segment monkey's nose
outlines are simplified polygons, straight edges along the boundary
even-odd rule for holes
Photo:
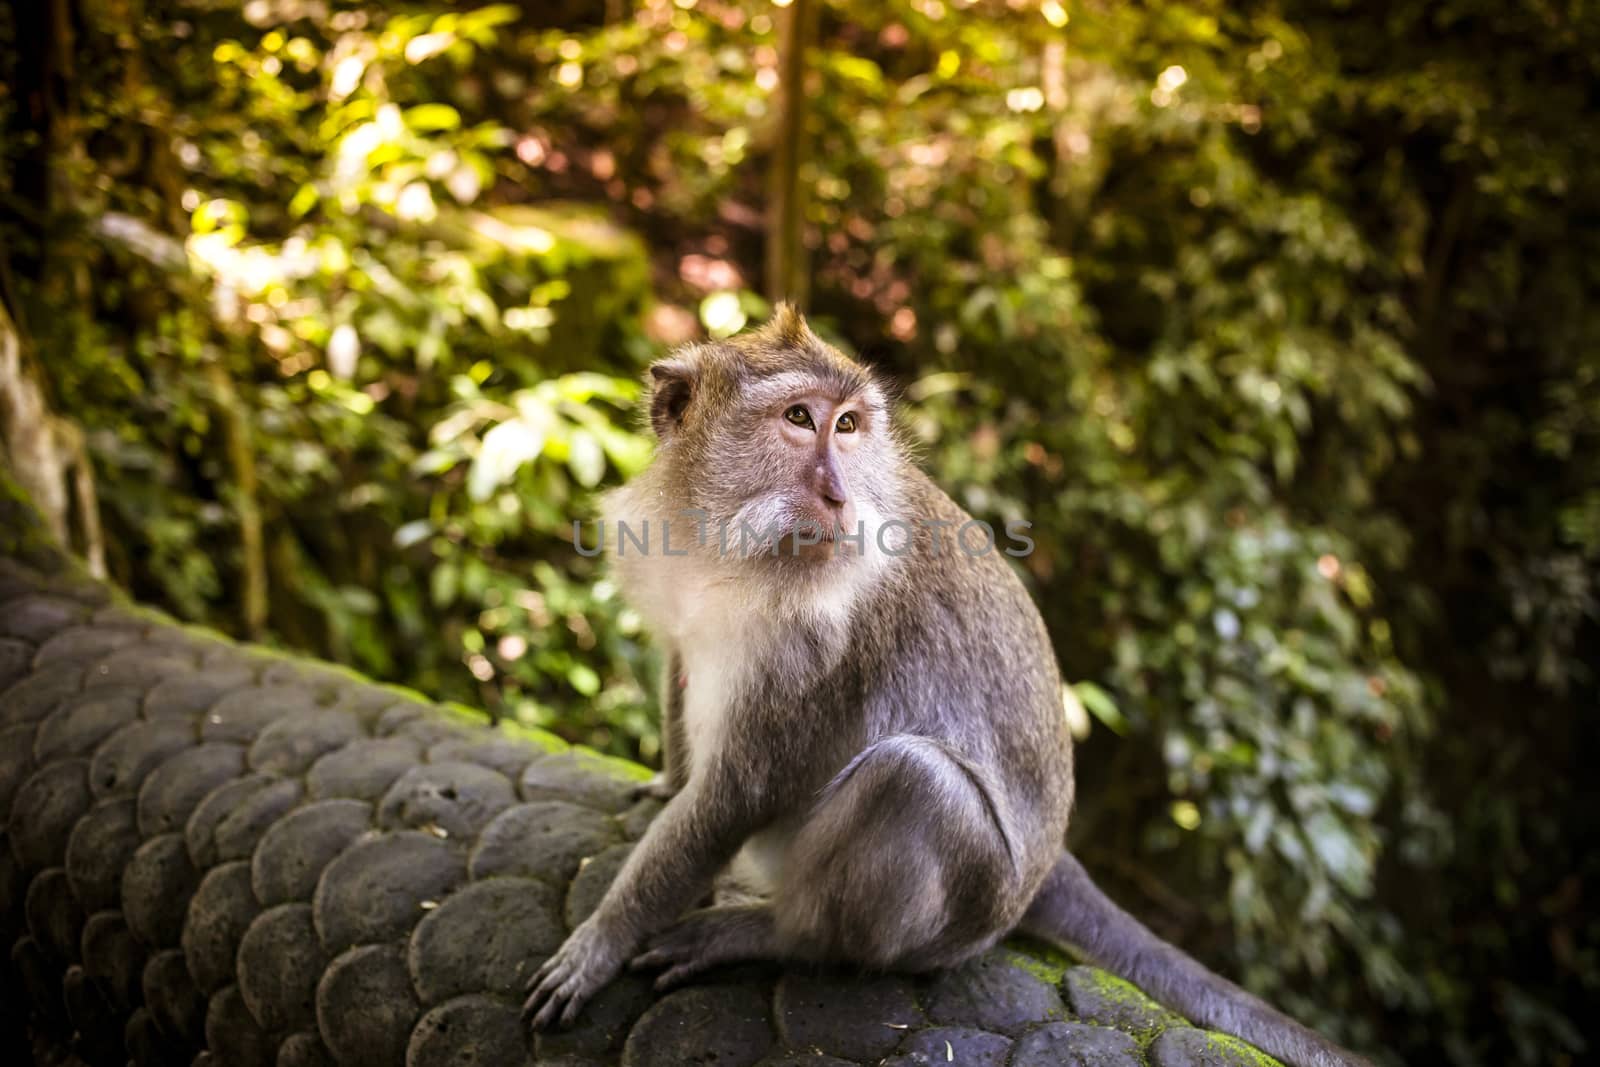
[[[848,501],[848,493],[842,477],[836,470],[825,468],[818,472],[818,493],[824,503],[834,510],[842,509]]]
[[[813,476],[813,488],[821,503],[832,511],[840,511],[849,500],[848,487],[839,462],[831,447],[820,448],[814,459]]]

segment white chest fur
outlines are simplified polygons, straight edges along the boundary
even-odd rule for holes
[[[687,686],[683,694],[683,726],[689,752],[688,772],[693,777],[720,757],[732,715],[737,715],[741,696],[759,669],[785,677],[797,691],[805,677],[826,669],[830,660],[841,652],[855,600],[884,572],[888,558],[876,549],[877,511],[867,501],[858,506],[869,528],[864,559],[835,563],[811,576],[758,577],[752,568],[710,553],[679,554],[666,551],[659,518],[651,528],[658,552],[626,551],[618,544],[611,561],[629,599],[644,618],[648,629],[681,655]],[[643,517],[652,513],[649,483],[615,492],[608,500],[608,523],[628,522],[632,530],[646,529]],[[694,530],[674,525],[671,543],[680,547],[695,544]],[[794,641],[795,627],[807,627],[814,641]]]
[[[751,681],[751,665],[759,662],[771,628],[768,620],[754,614],[731,596],[718,596],[715,588],[701,591],[696,602],[686,603],[673,637],[682,654],[687,686],[683,694],[683,726],[690,758],[690,775],[697,775],[709,761],[715,760],[730,719],[744,687]]]

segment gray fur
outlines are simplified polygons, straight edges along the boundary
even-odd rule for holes
[[[669,652],[663,689],[665,773],[649,791],[671,796],[598,907],[533,979],[525,1011],[537,1027],[567,1021],[625,965],[660,969],[663,989],[720,962],[768,958],[856,963],[870,968],[918,971],[957,964],[983,951],[1015,927],[1083,949],[1203,1021],[1232,1031],[1302,1066],[1359,1063],[1169,947],[1104,898],[1062,848],[1073,797],[1072,756],[1056,662],[1040,616],[1001,552],[969,555],[948,539],[969,517],[913,464],[891,425],[885,390],[862,368],[816,338],[796,313],[782,308],[767,328],[731,341],[688,348],[652,369],[651,423],[661,441],[655,464],[607,504],[612,519],[671,526],[673,545],[693,545],[684,557],[618,553],[612,562],[630,598]],[[725,553],[690,536],[681,508],[693,508],[712,526],[756,513],[782,519],[790,532],[805,522],[913,520],[909,541],[893,552],[838,542],[809,553]],[[784,418],[797,401],[816,417],[810,437]],[[720,880],[716,905],[684,915]],[[855,431],[840,429],[843,411],[858,421]]]

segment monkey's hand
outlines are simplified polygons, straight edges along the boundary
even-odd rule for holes
[[[522,1018],[537,1030],[547,1029],[558,1023],[565,1027],[573,1023],[586,1002],[618,974],[633,946],[618,943],[618,938],[601,929],[592,916],[576,928],[556,953],[540,967],[528,984],[529,993],[522,1010]]]
[[[662,772],[656,774],[649,780],[633,788],[630,792],[630,798],[635,801],[646,798],[656,799],[664,802],[670,800],[678,791],[666,774]]]

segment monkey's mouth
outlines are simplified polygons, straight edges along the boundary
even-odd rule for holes
[[[862,553],[863,547],[859,536],[837,523],[829,524],[803,519],[784,533],[777,542],[777,555],[783,558],[791,558],[814,563],[854,558]]]
[[[730,538],[739,554],[749,558],[762,557],[805,561],[813,564],[862,554],[865,550],[856,522],[854,508],[848,504],[838,510],[809,502],[763,499],[747,504],[735,514],[730,525],[736,536]]]
[[[803,538],[796,532],[791,532],[778,540],[775,555],[782,559],[792,559],[815,563],[825,562],[846,555],[848,550],[839,548],[837,537],[831,534],[819,536],[812,534]]]

